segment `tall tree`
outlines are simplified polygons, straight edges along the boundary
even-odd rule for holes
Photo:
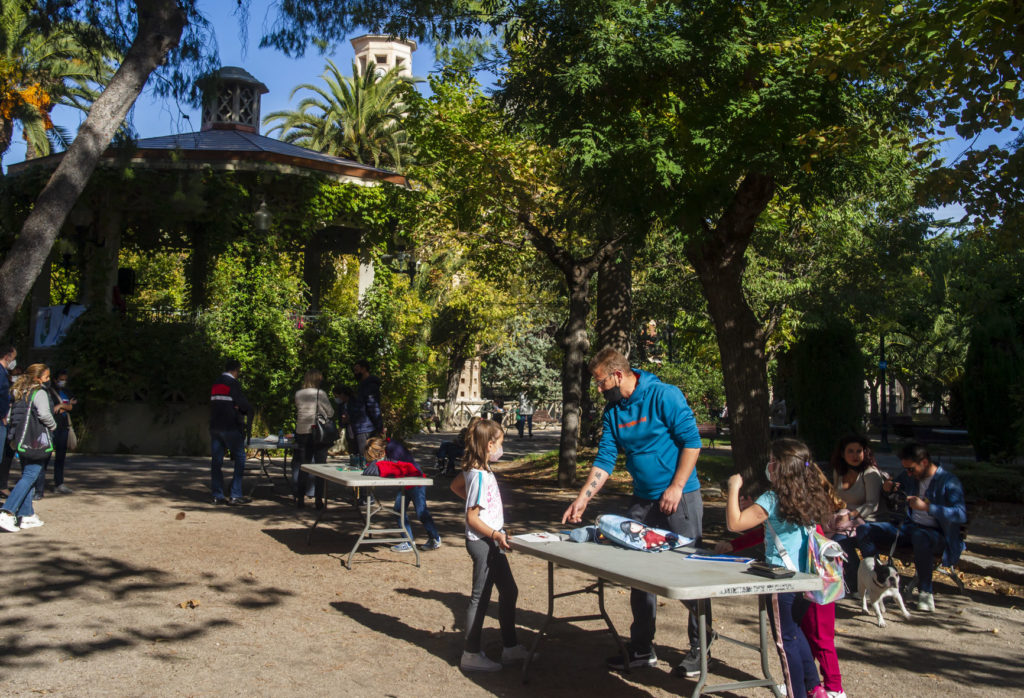
[[[588,318],[591,307],[591,282],[598,270],[619,252],[627,225],[595,208],[587,190],[566,176],[558,150],[539,146],[528,137],[506,131],[502,116],[467,72],[455,66],[431,82],[433,97],[419,105],[417,143],[422,161],[412,175],[423,184],[430,203],[423,213],[435,228],[443,221],[465,238],[481,237],[494,247],[534,248],[554,267],[567,299],[567,311],[557,337],[563,351],[562,374],[562,428],[559,461],[559,483],[567,486],[574,482],[582,397],[586,386],[586,357],[589,352]]]
[[[808,3],[788,2],[753,5],[715,0],[694,3],[617,0],[555,2],[532,0],[515,5],[508,75],[497,94],[518,122],[545,141],[564,150],[570,167],[616,209],[638,216],[652,214],[679,232],[682,250],[699,277],[716,330],[733,430],[733,456],[748,475],[756,475],[768,452],[768,392],[765,349],[767,335],[744,294],[743,281],[748,247],[760,216],[781,188],[807,199],[841,197],[858,188],[867,176],[859,160],[864,149],[906,118],[893,89],[852,76],[820,72],[801,47],[842,17],[826,20],[804,15]]]
[[[103,87],[112,75],[111,61],[118,58],[100,32],[84,23],[71,20],[57,22],[45,32],[41,31],[39,17],[33,15],[31,3],[27,0],[12,0],[4,5],[0,17],[0,161],[11,145],[16,125],[20,125],[30,154],[45,155],[50,152],[50,140],[64,141],[64,135],[55,128],[50,116],[53,108],[59,105],[70,106],[87,112],[97,93],[92,86]]]
[[[411,148],[403,123],[409,88],[416,79],[401,75],[401,68],[397,66],[381,76],[369,68],[360,75],[353,61],[351,77],[344,76],[333,61],[328,60],[323,77],[323,85],[303,83],[292,90],[291,99],[302,89],[312,93],[301,100],[295,109],[274,112],[264,117],[264,124],[271,127],[267,135],[279,132],[284,141],[329,154],[352,159],[365,164],[402,170],[408,165]]]

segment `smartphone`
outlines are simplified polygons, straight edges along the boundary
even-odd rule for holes
[[[783,566],[777,566],[758,561],[754,561],[748,565],[746,572],[760,576],[775,579],[788,578],[794,576],[795,572]]]

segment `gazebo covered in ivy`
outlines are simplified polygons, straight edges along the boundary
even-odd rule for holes
[[[81,276],[78,301],[90,306],[114,304],[119,283],[117,254],[123,241],[130,241],[140,249],[181,249],[190,253],[189,306],[200,310],[206,303],[205,285],[211,259],[232,239],[244,234],[271,238],[304,255],[303,275],[310,292],[309,310],[317,310],[320,286],[319,265],[326,252],[357,254],[363,235],[382,219],[363,220],[358,199],[379,200],[383,195],[368,193],[365,188],[386,184],[408,186],[404,175],[311,150],[260,135],[260,98],[268,89],[241,67],[224,67],[209,82],[200,131],[148,138],[113,146],[106,151],[91,182],[69,219],[63,235],[62,256],[75,249]],[[46,178],[63,157],[62,153],[9,166],[9,175],[24,180],[29,191]],[[44,269],[33,293],[34,305],[48,305],[50,277]],[[337,184],[356,185],[348,197],[340,196]],[[131,272],[121,271],[120,283],[130,283]]]
[[[29,311],[30,334],[35,337],[36,310],[64,301],[113,312],[125,310],[135,286],[135,271],[124,263],[122,249],[144,256],[171,252],[183,260],[184,298],[176,314],[194,317],[210,307],[210,280],[219,257],[230,254],[256,286],[267,283],[260,274],[272,256],[289,259],[289,269],[301,277],[303,293],[289,312],[301,316],[319,312],[322,290],[331,282],[338,256],[359,256],[359,296],[373,280],[371,247],[388,242],[393,236],[395,212],[409,185],[403,175],[301,147],[260,135],[260,98],[268,89],[242,68],[225,67],[209,79],[200,131],[115,143],[105,153],[33,289]],[[31,202],[64,154],[57,154],[9,166],[5,184],[9,202]],[[147,396],[136,390],[108,395],[108,403],[147,400],[153,404],[199,402],[196,395],[183,394],[178,380],[159,387],[139,377],[136,384],[150,386]],[[71,278],[72,293],[60,297],[53,285]],[[283,386],[253,385],[254,390],[278,395]],[[268,346],[262,351],[271,356],[294,348]]]

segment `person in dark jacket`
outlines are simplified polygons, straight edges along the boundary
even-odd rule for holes
[[[904,472],[893,481],[887,481],[881,488],[886,492],[897,490],[906,497],[906,511],[900,523],[871,522],[858,526],[856,538],[862,556],[866,559],[880,552],[887,552],[898,537],[901,544],[912,546],[918,580],[918,611],[931,612],[935,611],[932,578],[935,556],[941,554],[941,564],[949,566],[956,565],[965,546],[959,527],[966,522],[965,493],[961,482],[956,476],[930,460],[930,454],[926,447],[914,442],[907,442],[900,450],[899,455]]]
[[[230,358],[225,365],[225,371],[214,383],[211,389],[210,418],[211,453],[211,484],[212,500],[214,504],[244,504],[250,502],[249,498],[243,496],[242,483],[246,459],[245,450],[245,434],[248,420],[252,417],[253,409],[243,393],[239,382],[240,362]],[[226,451],[231,451],[234,467],[230,497],[225,497],[222,465]]]
[[[358,383],[355,398],[348,401],[347,408],[349,422],[356,444],[356,453],[364,454],[368,438],[374,433],[383,434],[384,430],[381,406],[380,379],[370,374],[369,363],[365,361],[359,361],[353,367],[353,374]]]
[[[17,351],[12,344],[2,344],[0,348],[0,450],[7,451],[8,414],[11,406],[11,380],[9,372],[15,367]],[[11,461],[4,452],[0,474],[0,491],[6,491],[8,484]]]
[[[53,491],[60,494],[72,494],[73,490],[64,484],[64,468],[68,447],[71,424],[70,417],[67,413],[73,410],[77,402],[67,385],[68,369],[59,369],[55,375],[55,379],[49,382],[46,386],[52,404],[62,406],[61,410],[54,413],[56,425],[53,435]],[[43,498],[48,463],[44,467],[42,475],[37,479],[35,489],[35,499]]]

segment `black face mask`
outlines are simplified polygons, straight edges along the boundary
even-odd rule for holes
[[[620,388],[621,387],[617,385],[601,392],[605,400],[610,403],[615,403],[621,401],[623,398]]]

